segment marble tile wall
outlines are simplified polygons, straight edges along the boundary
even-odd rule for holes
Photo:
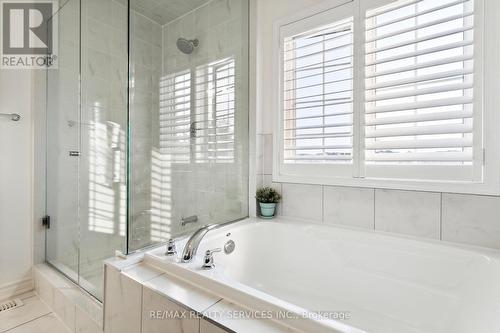
[[[233,58],[235,63],[235,158],[233,163],[218,163],[179,165],[172,165],[172,203],[176,210],[172,215],[172,233],[180,233],[189,231],[178,226],[175,222],[179,217],[198,214],[201,224],[230,221],[247,215],[247,187],[248,111],[247,75],[248,61],[247,57],[248,47],[247,43],[248,37],[247,27],[248,13],[246,0],[212,0],[181,18],[163,26],[163,51],[164,75],[188,69],[194,71],[197,67],[227,58]],[[199,39],[199,47],[190,57],[182,53],[174,46],[178,37]],[[189,202],[185,198],[195,198],[195,207]]]
[[[446,193],[379,189],[283,183],[272,182],[273,134],[259,134],[257,141],[257,186],[272,186],[283,194],[282,202],[278,207],[278,215],[299,218],[319,223],[336,224],[453,242],[500,249],[500,225],[498,218],[500,214],[500,197],[494,196],[473,195]]]
[[[162,68],[162,28],[159,24],[147,17],[132,10],[130,16],[131,32],[130,41],[131,45],[130,64],[131,75],[130,104],[130,139],[132,143],[130,152],[131,156],[130,161],[130,215],[131,227],[129,233],[130,245],[132,249],[138,249],[151,244],[152,202],[152,183],[153,163],[155,140],[158,140],[159,98],[159,84]]]
[[[133,14],[132,39],[133,82],[131,113],[132,147],[131,218],[130,239],[131,249],[137,249],[158,241],[193,230],[204,224],[224,222],[248,216],[247,182],[248,166],[248,100],[247,17],[246,0],[213,0],[162,26],[137,13]],[[159,95],[159,79],[163,76],[188,70],[194,79],[197,67],[232,57],[235,62],[235,160],[230,163],[209,162],[196,164],[192,159],[189,163],[170,162],[160,148],[159,103],[166,98]],[[199,47],[190,55],[183,54],[176,48],[176,42],[179,37],[199,40]],[[180,226],[181,217],[197,215],[199,220],[197,224]],[[168,2],[163,2],[164,7],[173,6]],[[192,143],[191,150],[196,148]]]

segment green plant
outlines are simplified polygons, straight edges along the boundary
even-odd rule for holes
[[[274,189],[270,187],[260,187],[256,192],[256,199],[261,203],[277,203],[281,200],[281,195]]]

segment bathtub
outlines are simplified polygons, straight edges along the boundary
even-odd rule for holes
[[[247,219],[209,232],[201,243],[196,256],[191,263],[180,263],[178,258],[164,256],[164,247],[146,253],[144,261],[158,268],[231,301],[256,311],[272,312],[275,320],[300,331],[316,333],[329,332],[414,333],[418,332],[465,333],[500,332],[500,251],[449,244],[437,241],[417,239],[376,232],[313,224],[285,219],[266,221]],[[216,268],[202,271],[201,264],[206,249],[222,248],[229,239],[236,243],[235,251],[227,255],[223,252],[214,254]],[[181,239],[177,245],[180,253],[183,243]]]

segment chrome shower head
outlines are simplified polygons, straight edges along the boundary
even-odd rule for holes
[[[181,37],[182,38],[178,38],[176,44],[178,49],[185,54],[190,54],[193,52],[196,47],[198,47],[199,43],[198,39],[189,40]]]

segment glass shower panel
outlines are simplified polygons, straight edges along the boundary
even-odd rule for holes
[[[78,179],[79,157],[79,88],[80,44],[79,31],[80,27],[79,0],[69,0],[58,11],[59,39],[58,68],[48,68],[46,72],[47,88],[46,95],[47,115],[47,144],[46,157],[47,161],[46,198],[46,210],[51,218],[51,225],[46,234],[46,260],[74,281],[78,283],[79,237]]]
[[[98,299],[102,299],[103,275],[103,260],[113,256],[116,250],[126,253],[127,211],[127,124],[128,54],[127,50],[128,32],[127,3],[113,0],[69,0],[58,12],[59,45],[57,65],[47,70],[47,182],[46,209],[53,225],[47,230],[47,261],[60,270]]]
[[[130,69],[130,183],[129,250],[133,250],[193,231],[203,225],[232,221],[248,216],[248,23],[249,7],[248,0],[214,0],[210,1],[188,0],[181,2],[161,0],[152,8],[142,6],[141,0],[131,0],[130,7]],[[182,218],[197,216],[197,222],[181,225]]]
[[[128,69],[127,40],[127,4],[112,0],[102,0],[98,1],[82,0],[81,18],[81,154],[79,175],[80,179],[79,195],[80,217],[80,260],[79,265],[80,285],[100,299],[102,298],[104,259],[114,256],[116,249],[126,254],[126,225],[127,203],[126,165],[127,105],[127,73]]]

